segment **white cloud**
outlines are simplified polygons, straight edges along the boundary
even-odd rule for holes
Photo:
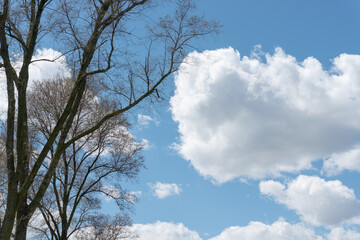
[[[2,120],[6,119],[7,102],[7,98],[6,83],[5,78],[1,75],[3,75],[3,72],[0,72],[0,120]]]
[[[201,239],[197,232],[188,229],[181,223],[176,224],[174,223],[163,222],[157,221],[156,223],[150,224],[134,224],[131,229],[139,234],[139,240],[155,240],[153,239],[160,240],[201,240]]]
[[[140,126],[147,127],[149,126],[151,122],[154,122],[157,126],[159,123],[159,121],[158,120],[151,117],[147,115],[139,114],[138,113],[137,120],[137,121]]]
[[[55,60],[54,62],[46,61],[37,61],[31,64],[29,68],[29,87],[30,89],[35,81],[42,81],[47,79],[51,79],[57,77],[70,77],[70,70],[67,65],[65,56],[61,56],[61,53],[56,51],[52,49],[38,49],[32,60],[39,60],[44,59],[51,60]],[[3,69],[0,73],[0,118],[5,119],[7,114],[1,114],[7,110],[7,101],[6,82],[5,73]],[[21,59],[13,64],[16,70],[19,71],[22,63]]]
[[[360,238],[360,233],[356,231],[348,230],[346,230],[342,228],[335,228],[331,230],[331,231],[327,236],[327,240],[359,240]]]
[[[102,154],[103,156],[111,154],[113,152],[117,152],[120,150],[125,153],[127,154],[131,154],[135,151],[141,147],[145,149],[147,148],[149,144],[147,140],[143,139],[141,142],[137,142],[136,139],[129,130],[125,126],[119,125],[117,126],[112,128],[109,136],[108,139],[111,144],[107,146]],[[91,145],[87,146],[87,147],[91,149]]]
[[[360,150],[359,146],[357,146],[348,151],[337,153],[332,154],[329,158],[324,161],[322,172],[326,173],[328,176],[332,176],[338,174],[342,171],[345,170],[356,171],[360,171]]]
[[[144,150],[148,150],[153,146],[148,142],[150,141],[146,139],[142,139],[141,142],[142,145]]]
[[[56,51],[52,49],[38,49],[32,60],[39,60],[44,59],[53,60],[57,60],[53,62],[45,61],[38,61],[31,64],[29,70],[29,82],[37,81],[41,81],[58,77],[70,77],[70,70],[67,65],[65,56],[61,56],[61,53]]]
[[[102,185],[101,188],[101,190],[106,197],[106,201],[109,201],[114,198],[117,199],[121,197],[120,193],[116,187],[112,185]]]
[[[161,199],[172,195],[179,195],[182,190],[180,185],[173,183],[165,183],[157,182],[154,184],[149,184],[150,187],[153,192],[154,196]]]
[[[326,181],[316,176],[308,176],[300,175],[294,180],[288,183],[287,186],[273,180],[260,182],[260,193],[273,197],[275,201],[286,206],[290,209],[295,210],[305,222],[309,223],[315,226],[323,226],[330,227],[342,224],[360,224],[360,201],[357,200],[353,190],[344,185],[339,181]]]
[[[179,152],[204,176],[212,178],[221,183],[239,177],[262,178],[268,176],[277,176],[284,172],[294,172],[311,167],[312,161],[328,157],[335,153],[344,151],[356,145],[360,131],[360,111],[355,110],[360,108],[360,55],[342,54],[334,59],[331,71],[325,71],[317,59],[310,57],[299,63],[293,56],[285,54],[281,48],[276,48],[274,55],[266,54],[264,63],[256,56],[240,58],[240,53],[229,48],[201,53],[192,52],[184,61],[175,79],[176,88],[175,94],[171,99],[171,108],[174,120],[179,123],[179,131],[181,135]]]
[[[261,222],[252,222],[248,225],[243,227],[237,226],[230,227],[226,229],[219,235],[208,240],[232,240],[236,239],[247,240],[256,240],[260,239],[273,240],[322,240],[323,238],[316,235],[312,229],[305,227],[302,223],[292,225],[280,219],[272,224],[271,225],[267,225]]]
[[[212,240],[235,240],[239,239],[244,240],[257,240],[261,239],[272,240],[356,240],[360,239],[360,233],[356,231],[343,229],[344,228],[334,228],[327,234],[321,236],[314,231],[311,227],[307,226],[303,223],[291,224],[280,218],[279,220],[271,224],[266,224],[261,222],[255,221],[250,222],[247,226],[234,226],[227,228],[220,234],[214,237],[205,239]],[[202,240],[199,234],[195,231],[189,229],[182,223],[162,222],[158,221],[151,224],[135,224],[129,229],[138,235],[140,240]]]
[[[71,240],[100,239],[125,240],[133,240],[138,239],[136,235],[134,233],[130,232],[128,227],[112,225],[108,226],[89,226],[80,228],[71,235],[68,239]]]
[[[140,191],[130,191],[126,196],[126,200],[131,203],[135,203],[138,199],[139,198],[142,196],[142,192]]]
[[[141,114],[138,114],[137,119],[137,121],[139,125],[147,127],[153,119],[149,116]]]
[[[45,234],[49,234],[49,229],[46,223],[46,221],[40,211],[41,210],[36,210],[30,220],[28,229],[27,230],[27,239],[35,240],[40,239],[44,239]],[[56,221],[57,225],[61,223],[61,218],[59,212],[56,208],[50,208],[51,213],[54,218],[53,221]],[[69,231],[72,231],[73,229],[74,228],[70,227]],[[69,207],[67,211],[70,211]]]

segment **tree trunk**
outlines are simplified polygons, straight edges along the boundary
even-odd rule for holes
[[[27,201],[25,198],[24,200],[21,204],[20,202],[20,206],[17,212],[17,218],[15,234],[14,240],[26,240],[27,230],[30,219],[31,218],[27,210]]]
[[[67,213],[66,209],[67,211],[67,203],[64,203],[63,206],[63,213],[61,215],[62,226],[60,227],[62,228],[61,231],[61,235],[59,240],[67,240],[68,228],[68,224]],[[66,201],[66,197],[64,200]]]
[[[0,229],[0,239],[5,240],[9,240],[11,236],[12,231],[16,213],[16,206],[17,190],[17,186],[18,185],[14,184],[14,180],[11,180],[15,178],[15,176],[13,176],[9,175],[9,180],[8,187],[9,191],[7,197],[7,205],[5,213],[4,220]]]

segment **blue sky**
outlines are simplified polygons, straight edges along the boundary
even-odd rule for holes
[[[132,190],[141,192],[132,221],[143,239],[256,239],[260,236],[270,239],[335,239],[340,240],[360,238],[359,223],[359,167],[353,168],[359,161],[358,147],[359,126],[356,122],[358,99],[348,102],[348,98],[356,97],[360,76],[356,69],[360,51],[360,18],[358,13],[360,6],[359,1],[268,1],[232,0],[222,1],[208,0],[199,2],[199,12],[210,18],[218,20],[223,26],[222,31],[216,38],[196,43],[202,51],[211,50],[204,59],[200,54],[194,54],[200,65],[176,76],[173,88],[178,96],[177,107],[165,102],[131,114],[134,121],[132,132],[139,139],[147,139],[149,146],[144,152],[147,169],[143,170],[135,184],[131,185]],[[249,87],[252,81],[256,82],[259,92],[252,91],[237,92],[238,86]],[[244,56],[255,66],[253,72],[246,70]],[[246,109],[250,119],[242,118],[239,109]],[[194,100],[193,107],[182,101],[187,98]],[[206,91],[200,87],[194,87],[193,82],[206,87]],[[256,101],[247,100],[251,96],[256,95]],[[258,48],[259,55],[254,55],[254,48]],[[186,94],[188,90],[193,90],[192,95]],[[256,80],[246,80],[245,73],[250,78]],[[262,131],[253,130],[257,125]],[[245,131],[249,138],[241,136]],[[205,97],[198,102],[196,97]],[[190,111],[183,115],[184,108]],[[215,139],[213,144],[207,137]],[[236,95],[247,94],[244,98]]]

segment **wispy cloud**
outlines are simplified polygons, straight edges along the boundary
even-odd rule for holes
[[[137,116],[137,123],[142,127],[149,127],[150,124],[153,123],[156,125],[159,125],[159,121],[155,118],[153,118],[147,115],[139,114]]]
[[[155,184],[149,183],[149,185],[151,189],[154,196],[160,199],[162,199],[172,195],[178,195],[181,193],[182,189],[181,190],[181,185],[173,183],[166,183],[156,182]]]

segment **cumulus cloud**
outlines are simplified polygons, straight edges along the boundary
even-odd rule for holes
[[[324,161],[322,172],[327,174],[329,176],[333,176],[338,174],[344,170],[356,171],[360,171],[360,147],[358,146],[357,146],[348,151],[337,153],[332,154],[329,158]]]
[[[239,53],[231,48],[199,53],[193,52],[185,59],[175,79],[175,93],[170,102],[174,120],[178,122],[180,135],[179,152],[186,159],[204,176],[212,178],[221,183],[240,177],[261,178],[269,176],[277,176],[285,172],[294,172],[310,168],[313,161],[330,157],[333,154],[345,151],[357,145],[360,128],[360,111],[355,110],[360,108],[360,55],[342,54],[334,59],[332,69],[326,72],[318,60],[311,56],[300,63],[292,56],[285,53],[281,48],[277,48],[274,54],[265,54],[263,62],[257,54],[241,58]]]
[[[236,239],[247,240],[256,240],[260,239],[273,240],[356,240],[360,239],[360,233],[356,231],[342,228],[333,228],[330,232],[326,233],[322,236],[317,233],[310,227],[303,223],[291,224],[280,218],[279,220],[271,224],[266,224],[261,222],[255,221],[250,222],[247,226],[234,226],[227,228],[220,234],[214,237],[205,239],[212,240],[232,240]],[[154,239],[161,240],[203,240],[197,232],[189,229],[182,223],[163,222],[159,221],[151,224],[135,224],[129,228],[130,230],[138,235],[139,240],[150,240]]]
[[[30,89],[35,81],[42,81],[47,79],[51,79],[57,77],[70,77],[70,70],[67,65],[65,56],[61,56],[61,53],[52,49],[38,49],[32,60],[37,60],[29,66],[29,87]],[[7,110],[7,103],[6,82],[5,73],[3,69],[0,73],[0,114]],[[13,65],[17,71],[19,71],[22,63],[21,59],[13,63]],[[50,60],[55,60],[53,61],[40,61],[45,59]],[[0,116],[0,117],[4,118],[4,116]]]
[[[37,80],[40,81],[57,77],[70,77],[70,70],[67,65],[65,56],[61,56],[61,53],[52,49],[38,49],[32,60],[41,60],[45,59],[50,60],[55,60],[54,62],[44,61],[37,61],[31,64],[29,70],[29,81],[33,82]]]
[[[296,211],[304,221],[315,226],[323,226],[330,227],[342,224],[360,224],[360,201],[356,197],[353,190],[344,185],[339,181],[326,181],[316,176],[307,176],[301,175],[290,182],[286,186],[274,180],[260,182],[260,192],[265,195],[272,197],[275,201],[288,207],[288,208]]]
[[[188,229],[181,223],[176,224],[174,223],[156,221],[158,222],[151,224],[134,224],[130,230],[137,232],[140,240],[155,240],[153,239],[160,240],[201,240],[201,239],[197,232]]]
[[[313,230],[306,227],[301,223],[292,225],[281,219],[272,224],[268,225],[261,222],[252,222],[248,225],[243,227],[238,226],[234,226],[226,229],[219,235],[208,240],[232,240],[236,239],[247,240],[256,240],[260,239],[273,240],[311,240],[323,240],[323,238],[315,234]]]
[[[158,198],[162,199],[169,196],[174,195],[179,195],[182,190],[180,185],[173,183],[166,183],[156,182],[155,184],[151,184],[151,182],[149,185],[153,193],[153,195],[157,197]]]
[[[356,231],[350,230],[346,230],[342,228],[335,228],[331,230],[331,231],[327,236],[327,240],[356,240],[360,239],[360,233]]]

